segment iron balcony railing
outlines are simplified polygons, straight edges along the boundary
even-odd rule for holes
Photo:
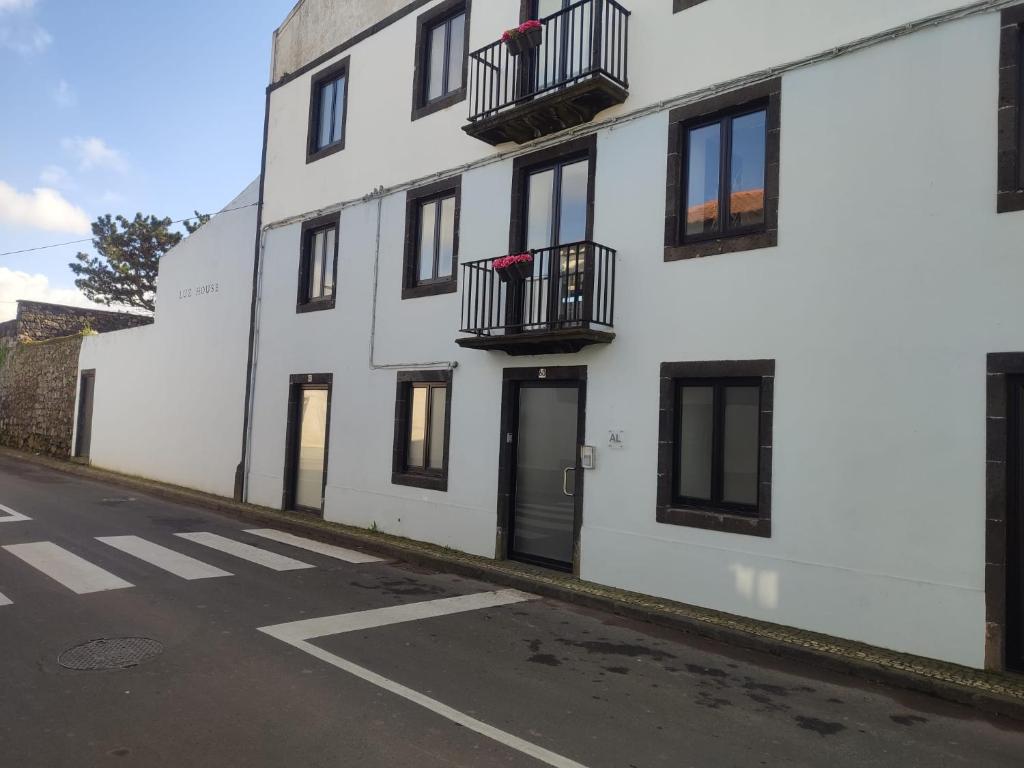
[[[615,290],[615,250],[591,241],[583,241],[529,252],[533,255],[532,275],[504,282],[493,267],[493,258],[463,264],[461,332],[482,336],[490,336],[604,326],[613,327]]]
[[[566,8],[541,20],[543,34],[540,46],[517,57],[509,53],[506,45],[499,40],[470,54],[470,78],[469,82],[470,122],[478,120],[593,76],[603,75],[628,90],[628,25],[630,12],[614,0],[579,0]]]

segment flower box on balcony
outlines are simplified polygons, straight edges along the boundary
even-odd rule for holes
[[[494,260],[493,267],[502,282],[522,281],[533,275],[533,257],[529,252],[505,256]]]
[[[516,56],[540,46],[543,38],[543,28],[541,22],[537,20],[528,20],[518,27],[507,30],[502,34],[502,40],[511,56]]]

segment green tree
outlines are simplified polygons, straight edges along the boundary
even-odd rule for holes
[[[171,229],[172,219],[137,214],[132,221],[120,215],[114,217],[109,214],[99,217],[92,223],[93,245],[99,256],[80,252],[69,266],[76,276],[75,285],[92,301],[110,306],[124,306],[153,311],[159,259],[182,240],[183,234]],[[197,211],[195,218],[184,222],[187,232],[191,235],[211,218]]]

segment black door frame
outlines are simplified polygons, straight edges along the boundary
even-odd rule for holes
[[[1024,591],[1021,586],[1024,581],[1024,443],[1024,413],[1021,408],[1021,396],[1024,389],[1024,376],[1008,376],[1007,423],[1007,470],[1006,567],[1005,663],[1008,669],[1024,673]]]
[[[74,454],[76,458],[89,459],[91,451],[92,420],[95,398],[95,368],[80,371],[78,412],[76,422],[76,433]],[[91,382],[88,421],[89,419],[89,442],[88,451],[83,455],[82,451],[83,445],[83,428],[86,419],[85,406],[86,381]]]
[[[580,533],[582,525],[584,485],[584,471],[581,465],[580,446],[585,445],[587,366],[508,368],[503,371],[497,512],[498,521],[496,559],[515,559],[559,570],[569,571],[578,576],[580,572]],[[572,563],[559,563],[540,558],[517,557],[513,551],[516,489],[516,474],[518,447],[519,391],[524,387],[574,387],[578,390],[577,419],[577,445],[574,478],[574,515],[572,536],[573,554]]]
[[[323,517],[326,485],[329,466],[329,454],[333,385],[333,374],[296,374],[289,377],[288,412],[286,434],[283,494],[282,495],[282,510],[300,512]],[[326,390],[327,396],[324,462],[320,508],[314,508],[297,506],[295,502],[297,482],[299,443],[301,432],[301,416],[302,394],[303,390]]]

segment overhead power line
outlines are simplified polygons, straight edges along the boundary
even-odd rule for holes
[[[29,248],[4,252],[0,253],[0,257],[16,255],[43,250],[90,242],[95,238],[84,238],[76,240]],[[258,202],[252,203],[232,208],[225,209],[209,215],[211,219],[222,214],[253,207],[258,205]],[[179,224],[200,218],[194,215],[178,220],[172,221],[171,224]]]

